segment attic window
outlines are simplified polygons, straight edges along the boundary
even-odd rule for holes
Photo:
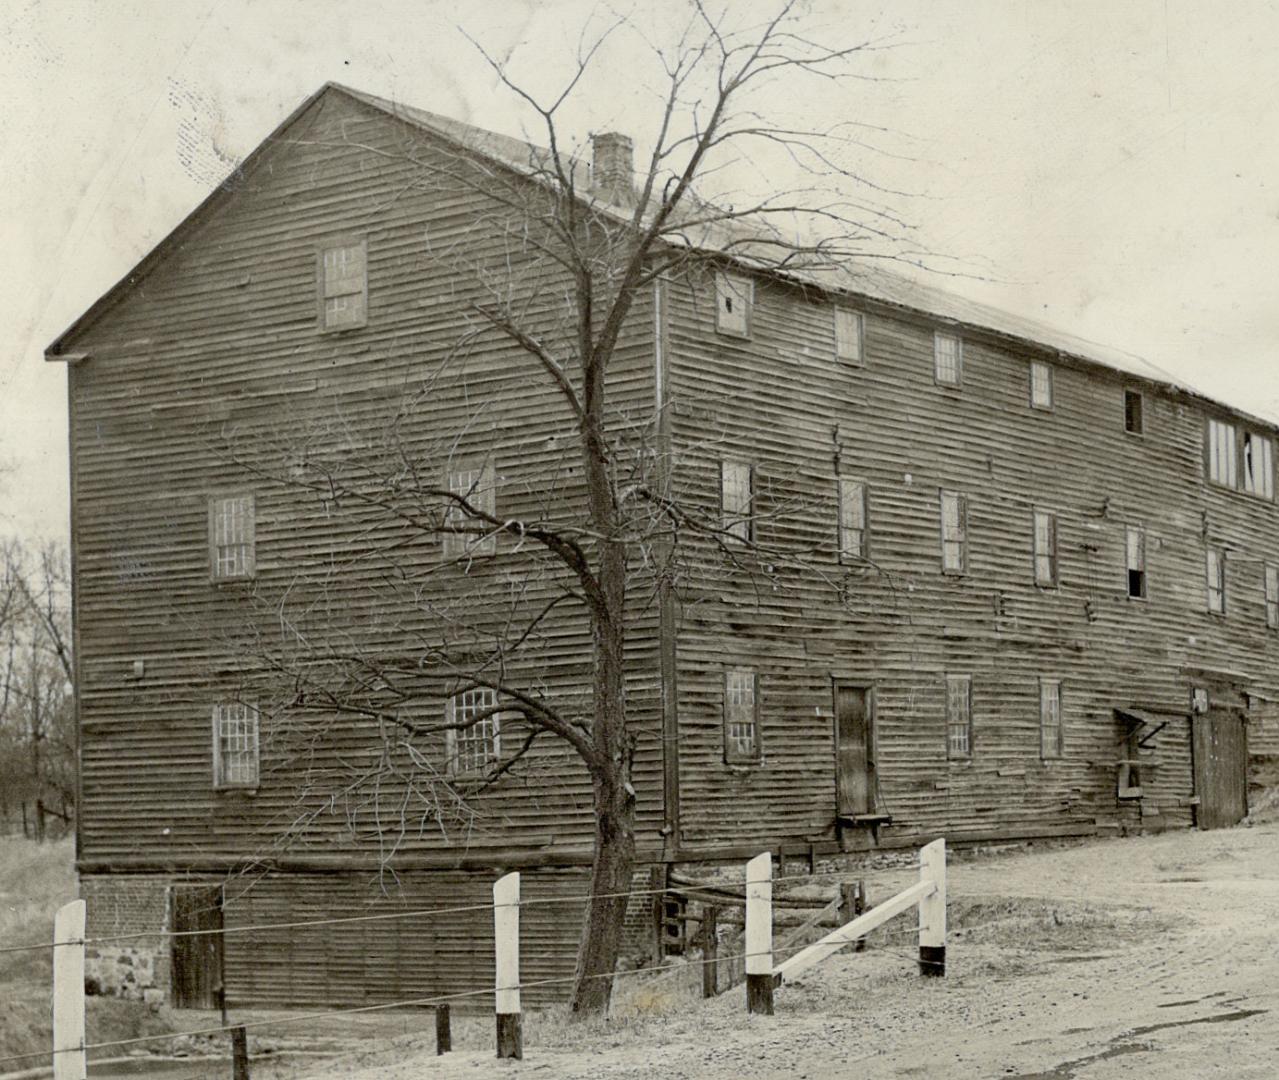
[[[834,312],[834,324],[837,359],[854,364],[862,364],[864,357],[864,318],[861,313],[842,307],[835,307]]]
[[[940,385],[959,386],[962,382],[963,351],[962,341],[957,335],[937,331],[934,338],[935,381]]]
[[[362,241],[356,244],[326,248],[322,254],[321,283],[322,325],[325,330],[336,330],[363,327],[367,322],[367,244]]]
[[[753,302],[753,280],[744,276],[717,270],[715,277],[716,295],[716,329],[723,334],[745,338],[750,337],[751,323],[751,310]]]
[[[1034,409],[1045,411],[1053,411],[1053,368],[1047,363],[1035,361],[1030,364],[1030,378],[1031,404]]]
[[[1125,390],[1124,395],[1125,431],[1134,434],[1144,434],[1143,395],[1137,391]]]

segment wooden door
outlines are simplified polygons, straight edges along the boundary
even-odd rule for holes
[[[870,689],[866,687],[836,685],[835,694],[836,779],[838,817],[849,818],[873,814],[875,807],[874,764]]]
[[[221,933],[188,934],[172,937],[172,994],[174,1007],[212,1009],[219,1007],[218,994],[221,982],[223,937]],[[171,891],[171,928],[176,933],[195,931],[221,931],[223,924],[222,896],[221,887],[174,885]]]
[[[1214,709],[1193,717],[1193,745],[1195,792],[1198,797],[1197,822],[1201,829],[1228,827],[1240,821],[1247,813],[1247,752],[1246,731],[1243,718],[1235,710]]]

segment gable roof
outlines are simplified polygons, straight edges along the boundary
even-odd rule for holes
[[[880,261],[848,259],[835,268],[778,270],[757,264],[754,269],[832,292],[862,297],[923,317],[993,333],[1036,352],[1055,351],[1075,361],[1127,375],[1182,393],[1270,427],[1279,427],[1279,411],[1254,414],[1211,397],[1198,388],[1137,354],[1076,336],[1047,324],[969,299],[890,269]],[[433,136],[529,177],[545,176],[550,160],[549,151],[535,144],[336,83],[326,82],[275,128],[238,168],[237,175],[249,172],[267,149],[283,141],[289,128],[327,93],[338,93]],[[75,359],[63,350],[68,342],[111,307],[161,261],[171,248],[230,194],[225,182],[213,191],[130,271],[45,349],[47,360]],[[704,229],[694,248],[753,267],[749,257],[725,254],[732,242],[735,253],[750,235],[739,226],[719,223]],[[569,161],[574,186],[585,195],[590,195],[590,171],[587,163],[574,158]],[[631,210],[596,203],[600,211],[629,222]]]

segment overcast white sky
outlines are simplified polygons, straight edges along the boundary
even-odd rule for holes
[[[1245,0],[813,0],[810,17],[823,42],[868,37],[892,45],[867,61],[873,80],[803,92],[777,104],[834,119],[850,117],[893,129],[888,145],[911,159],[870,162],[867,170],[919,193],[896,202],[927,249],[961,259],[973,276],[945,282],[958,292],[1144,357],[1217,398],[1279,419],[1275,352],[1279,319],[1279,6]],[[67,531],[65,371],[42,360],[44,347],[153,246],[302,99],[330,79],[515,135],[527,121],[479,62],[458,27],[500,51],[516,44],[534,81],[563,70],[582,23],[605,8],[578,0],[361,0],[0,0],[0,40],[7,60],[0,72],[0,225],[6,242],[0,272],[0,458],[13,466],[0,491],[0,531],[59,538]],[[639,77],[642,48],[619,39],[570,122],[577,135],[611,127],[641,136],[654,119]],[[679,0],[647,0],[638,6],[652,26],[685,16]],[[735,12],[772,6],[737,0]]]

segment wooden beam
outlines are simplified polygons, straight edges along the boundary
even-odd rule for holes
[[[493,886],[495,943],[495,1008],[498,1058],[522,1059],[522,1043],[519,962],[519,927],[520,873],[512,872],[499,879]]]
[[[946,913],[946,852],[944,839],[938,839],[921,849],[920,885],[933,887],[919,902],[919,961],[921,973],[930,976],[943,976],[945,971]]]
[[[77,899],[61,907],[55,915],[53,964],[53,1080],[86,1080],[84,973],[84,945],[86,921],[86,901]]]
[[[765,851],[749,861],[746,868],[746,893],[745,960],[747,976],[747,1003],[749,1012],[772,1015],[773,1011],[772,894],[772,855]]]

